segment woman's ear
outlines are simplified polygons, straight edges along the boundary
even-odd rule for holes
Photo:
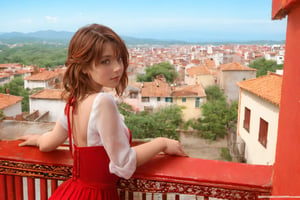
[[[89,69],[86,67],[82,69],[82,73],[88,75],[89,73]]]
[[[88,71],[85,69],[83,69],[82,72],[84,74],[88,74]]]

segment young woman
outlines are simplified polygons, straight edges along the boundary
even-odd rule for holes
[[[136,167],[146,162],[160,152],[181,156],[186,156],[178,141],[165,138],[157,138],[145,144],[134,147],[130,147],[131,134],[121,118],[114,100],[112,96],[101,92],[103,87],[115,88],[117,94],[121,96],[127,85],[128,52],[125,44],[119,36],[112,30],[105,26],[97,24],[92,24],[78,30],[70,41],[66,64],[67,68],[63,79],[64,89],[63,96],[66,102],[65,112],[59,117],[53,130],[42,135],[29,135],[20,137],[24,142],[20,143],[20,146],[38,146],[41,151],[51,151],[56,149],[60,145],[69,137],[70,147],[73,154],[74,161],[72,178],[60,185],[50,199],[101,199],[112,200],[119,199],[116,184],[119,177],[130,178],[135,171]]]

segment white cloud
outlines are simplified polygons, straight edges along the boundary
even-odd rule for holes
[[[54,23],[56,23],[58,19],[57,17],[45,16],[47,17],[45,17],[47,21]]]

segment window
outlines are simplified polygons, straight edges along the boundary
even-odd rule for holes
[[[182,98],[182,102],[186,102],[186,98]]]
[[[159,97],[157,97],[157,101],[160,101],[162,99]]]
[[[259,136],[259,141],[265,148],[267,147],[267,143],[268,129],[268,121],[267,123],[264,119],[260,118]]]
[[[251,110],[246,107],[245,106],[244,117],[243,126],[249,133],[250,127],[250,122]]]
[[[150,100],[150,98],[148,97],[142,97],[142,102],[149,102]]]
[[[200,98],[198,96],[195,100],[195,107],[198,108],[200,107]]]
[[[165,102],[171,102],[172,104],[173,100],[172,97],[166,97],[165,100]]]

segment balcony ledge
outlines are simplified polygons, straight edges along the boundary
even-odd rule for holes
[[[214,197],[223,197],[235,199],[235,197],[240,197],[246,199],[251,199],[259,195],[270,195],[272,186],[271,182],[272,170],[272,166],[254,165],[239,163],[200,159],[196,158],[171,156],[163,154],[159,154],[147,163],[137,168],[136,172],[129,180],[121,179],[118,185],[119,189],[135,192],[144,192],[190,194]],[[35,147],[18,147],[19,141],[0,141],[0,174],[24,176],[38,178],[65,180],[71,177],[71,173],[73,160],[70,151],[65,148],[60,148],[52,152],[41,152]]]

